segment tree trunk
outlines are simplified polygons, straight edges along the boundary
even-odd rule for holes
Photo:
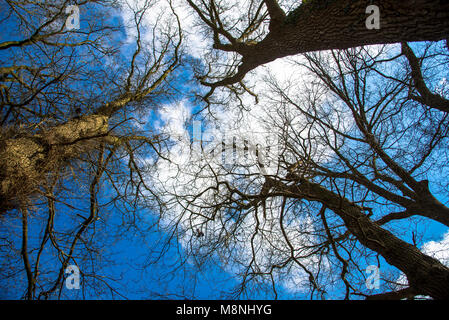
[[[372,2],[363,0],[309,0],[287,15],[282,20],[282,15],[277,15],[270,25],[270,32],[264,39],[253,45],[240,45],[234,49],[242,55],[242,62],[236,75],[215,84],[224,85],[241,81],[247,72],[261,65],[286,56],[302,53],[333,49],[345,49],[365,45],[383,44],[418,41],[435,41],[446,39],[449,32],[449,1],[433,0],[417,0],[409,1],[387,0]],[[380,10],[380,29],[368,29],[365,22],[370,15],[365,12],[369,4],[377,5]]]
[[[61,125],[49,129],[33,136],[24,134],[0,140],[0,213],[14,208],[18,208],[19,202],[26,200],[28,196],[36,192],[36,189],[48,173],[58,169],[65,160],[75,158],[79,155],[92,150],[98,145],[99,139],[103,139],[108,133],[108,117],[100,115],[91,115],[71,120]]]

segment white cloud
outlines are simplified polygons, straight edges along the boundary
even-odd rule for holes
[[[127,42],[130,43],[134,42],[137,35],[133,20],[134,18],[134,10],[140,10],[147,2],[151,5],[146,12],[142,22],[143,39],[149,44],[153,44],[153,28],[157,23],[159,30],[166,30],[169,28],[177,28],[177,21],[171,9],[169,0],[122,0],[121,12],[123,20],[131,27],[127,29]],[[174,10],[180,21],[184,39],[183,44],[189,54],[197,58],[201,58],[205,49],[211,46],[210,42],[203,39],[199,28],[195,22],[196,17],[191,8],[184,0],[172,0],[171,3]],[[155,45],[161,45],[156,40]]]
[[[438,260],[443,264],[449,267],[449,231],[444,234],[443,238],[439,241],[432,241],[425,243],[422,247],[422,252]]]
[[[258,167],[254,165],[243,168],[231,168],[223,164],[220,157],[208,158],[192,152],[190,138],[192,134],[186,126],[190,119],[192,107],[186,101],[164,106],[160,112],[160,131],[170,134],[175,143],[170,150],[170,162],[160,159],[157,164],[157,169],[153,180],[161,194],[165,194],[164,201],[168,206],[161,219],[161,226],[169,230],[176,229],[178,240],[187,253],[199,255],[210,247],[217,246],[215,256],[230,274],[242,274],[253,259],[253,268],[262,272],[269,272],[272,265],[279,264],[288,259],[291,251],[279,225],[280,199],[271,199],[273,205],[267,204],[267,211],[263,214],[260,205],[258,212],[242,213],[239,219],[233,218],[225,208],[214,210],[214,205],[225,201],[229,195],[224,187],[216,189],[216,178],[256,193],[264,181],[263,176],[258,175]],[[249,139],[254,144],[267,130],[265,122],[266,116],[263,105],[254,105],[252,109],[237,115],[232,109],[218,113],[220,127],[211,126],[204,138],[232,134]],[[300,248],[295,253],[299,262],[313,272],[317,270],[319,260],[310,255],[314,241],[314,226],[307,217],[297,217],[298,213],[288,212],[297,216],[286,217],[285,231],[290,242],[295,248]],[[299,293],[306,289],[309,278],[308,274],[293,261],[287,266],[289,273],[275,269],[274,276],[282,278],[281,283],[291,293]],[[253,174],[253,177],[243,182],[237,178],[240,173]],[[198,230],[204,233],[204,237],[197,237]],[[320,268],[325,269],[324,262]],[[235,229],[237,220],[239,226]]]

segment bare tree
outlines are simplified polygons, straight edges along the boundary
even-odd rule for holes
[[[228,86],[240,83],[247,73],[257,67],[279,58],[302,53],[333,49],[344,49],[363,45],[382,44],[416,41],[435,41],[447,38],[448,28],[447,4],[440,1],[379,1],[379,3],[371,3],[364,1],[335,1],[321,0],[303,1],[299,5],[295,2],[272,0],[224,3],[223,1],[201,1],[187,0],[196,13],[213,41],[213,48],[225,54],[225,62],[221,65],[214,61],[209,64],[218,70],[204,74],[203,84],[211,87],[211,91],[218,86]],[[370,4],[376,5],[380,13],[380,29],[368,29],[365,23],[369,16],[367,9]]]
[[[445,93],[431,93],[431,98],[427,99],[422,70],[417,72],[412,49],[404,43],[399,51],[397,47],[361,48],[309,54],[293,63],[308,73],[307,82],[293,78],[282,83],[273,78],[268,78],[269,88],[260,95],[267,111],[261,116],[266,127],[279,135],[280,158],[277,169],[268,174],[256,170],[261,166],[255,163],[252,169],[239,166],[228,166],[196,158],[182,169],[173,183],[177,188],[167,188],[165,192],[172,195],[171,205],[180,213],[177,219],[171,219],[170,230],[178,234],[190,253],[200,261],[211,256],[218,257],[240,276],[241,284],[234,292],[239,296],[246,295],[253,288],[268,288],[276,298],[282,285],[296,275],[298,287],[303,287],[312,297],[327,298],[338,281],[342,284],[345,299],[361,295],[371,299],[398,299],[428,296],[437,299],[446,299],[449,294],[449,268],[436,259],[419,250],[419,246],[425,234],[424,229],[408,230],[407,226],[418,217],[448,226],[449,208],[439,201],[447,191],[447,159],[448,115],[434,102],[446,100]],[[371,295],[365,286],[364,260],[385,268],[381,258],[407,277],[407,285],[398,282],[399,274],[385,276],[384,294]],[[431,83],[437,81],[442,73],[441,64],[447,65],[447,49],[439,43],[427,46],[422,59],[428,61],[426,72],[433,75]]]
[[[447,47],[436,41],[414,46],[411,41],[446,39],[448,32],[448,6],[440,1],[380,2],[381,29],[366,29],[366,2],[313,0],[296,3],[269,1],[228,2],[187,0],[214,46],[198,69],[207,69],[199,79],[210,88],[206,102],[218,87],[229,87],[234,96],[222,98],[221,106],[207,104],[211,123],[216,122],[223,110],[237,105],[231,124],[245,132],[256,118],[261,129],[276,136],[278,143],[266,146],[280,151],[273,168],[260,160],[257,131],[239,149],[256,157],[248,163],[223,163],[221,155],[235,148],[235,143],[223,142],[193,152],[189,139],[176,142],[151,124],[158,107],[176,95],[183,55],[181,22],[169,0],[165,14],[158,15],[149,27],[144,21],[159,2],[95,1],[4,1],[0,23],[10,26],[7,40],[0,43],[0,221],[0,270],[3,290],[17,284],[26,299],[63,298],[67,266],[79,266],[82,280],[81,298],[106,294],[123,297],[114,275],[101,272],[104,265],[115,263],[108,249],[118,240],[134,232],[144,238],[155,225],[168,236],[156,242],[156,258],[147,264],[159,263],[174,243],[179,254],[168,274],[183,268],[201,270],[211,262],[240,280],[231,296],[250,297],[255,289],[277,299],[288,288],[299,289],[313,299],[333,297],[379,299],[411,299],[422,296],[445,300],[449,297],[449,268],[419,248],[428,235],[423,225],[427,220],[449,227],[449,210],[442,196],[448,192],[448,120],[447,87],[440,81],[449,63]],[[241,81],[249,71],[265,63],[300,52],[305,54],[292,62],[292,68],[308,73],[306,78],[281,81],[274,76],[264,79],[264,92],[256,94]],[[381,293],[375,295],[366,286],[366,264],[374,264],[387,271]],[[78,5],[82,17],[80,29],[66,30],[67,5]],[[261,101],[255,115],[248,117],[246,92]],[[124,6],[131,16],[130,22],[120,23],[111,18]],[[365,47],[361,45],[401,43],[397,46]],[[194,154],[186,161],[183,150]],[[176,297],[189,296],[183,290]]]
[[[155,1],[146,1],[137,5],[125,2],[99,1],[8,1],[2,3],[3,24],[8,25],[12,39],[1,43],[0,93],[1,123],[0,162],[1,178],[0,201],[2,228],[6,243],[2,248],[4,279],[14,279],[22,273],[26,275],[27,288],[23,296],[28,299],[57,297],[62,294],[66,267],[71,264],[79,266],[86,291],[90,282],[94,291],[106,288],[112,296],[119,294],[107,277],[102,275],[96,261],[107,259],[100,254],[107,241],[97,241],[95,234],[105,232],[113,239],[115,230],[107,222],[107,211],[114,207],[123,214],[123,228],[137,227],[137,208],[144,209],[157,202],[145,178],[151,170],[141,159],[157,155],[164,140],[152,127],[139,118],[157,109],[161,102],[168,98],[174,87],[171,83],[176,69],[181,65],[182,37],[180,22],[169,1],[167,16],[160,16],[149,26],[144,22]],[[64,23],[68,15],[65,10],[69,4],[79,6],[81,25],[79,29],[67,30]],[[119,23],[111,17],[120,13],[121,8],[131,12],[131,22]],[[11,241],[17,237],[22,240],[19,252]],[[127,33],[132,41],[128,46],[122,32]],[[143,33],[145,28],[154,35],[151,40]],[[101,198],[101,194],[108,194],[108,202]],[[16,234],[17,226],[21,226],[21,232]],[[17,266],[21,259],[23,268]]]

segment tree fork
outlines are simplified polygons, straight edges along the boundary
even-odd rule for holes
[[[259,66],[280,58],[292,55],[309,52],[334,49],[345,49],[357,46],[422,41],[437,41],[446,39],[449,32],[449,2],[437,0],[418,0],[408,1],[386,0],[371,3],[378,6],[380,10],[380,29],[367,29],[365,22],[369,16],[366,12],[366,8],[371,2],[363,0],[310,0],[302,4],[283,18],[279,13],[275,15],[275,27],[270,27],[270,31],[265,38],[256,44],[246,45],[238,52],[243,56],[238,71],[235,75],[209,85],[213,86],[228,85],[241,81],[247,72]],[[276,11],[272,0],[265,3],[271,3],[269,7],[271,13]]]

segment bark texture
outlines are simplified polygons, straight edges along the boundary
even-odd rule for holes
[[[72,120],[31,136],[26,134],[4,139],[0,143],[0,208],[1,212],[18,207],[18,202],[25,201],[27,197],[35,192],[38,186],[49,172],[55,171],[66,159],[74,159],[79,155],[93,150],[98,145],[99,141],[108,135],[108,117],[100,115],[92,115]]]
[[[437,41],[446,39],[449,32],[449,1],[435,0],[415,0],[409,1],[385,0],[374,3],[363,0],[311,0],[302,4],[295,10],[284,16],[277,10],[272,9],[268,12],[273,15],[270,24],[270,31],[264,39],[254,44],[244,44],[240,43],[231,45],[232,50],[242,55],[242,62],[237,73],[233,76],[216,83],[215,86],[231,84],[241,81],[247,72],[261,65],[286,56],[302,53],[333,49],[345,49],[358,46],[380,44],[420,41]],[[376,4],[380,9],[380,29],[367,29],[365,22],[369,16],[366,12],[366,7],[371,4]]]

